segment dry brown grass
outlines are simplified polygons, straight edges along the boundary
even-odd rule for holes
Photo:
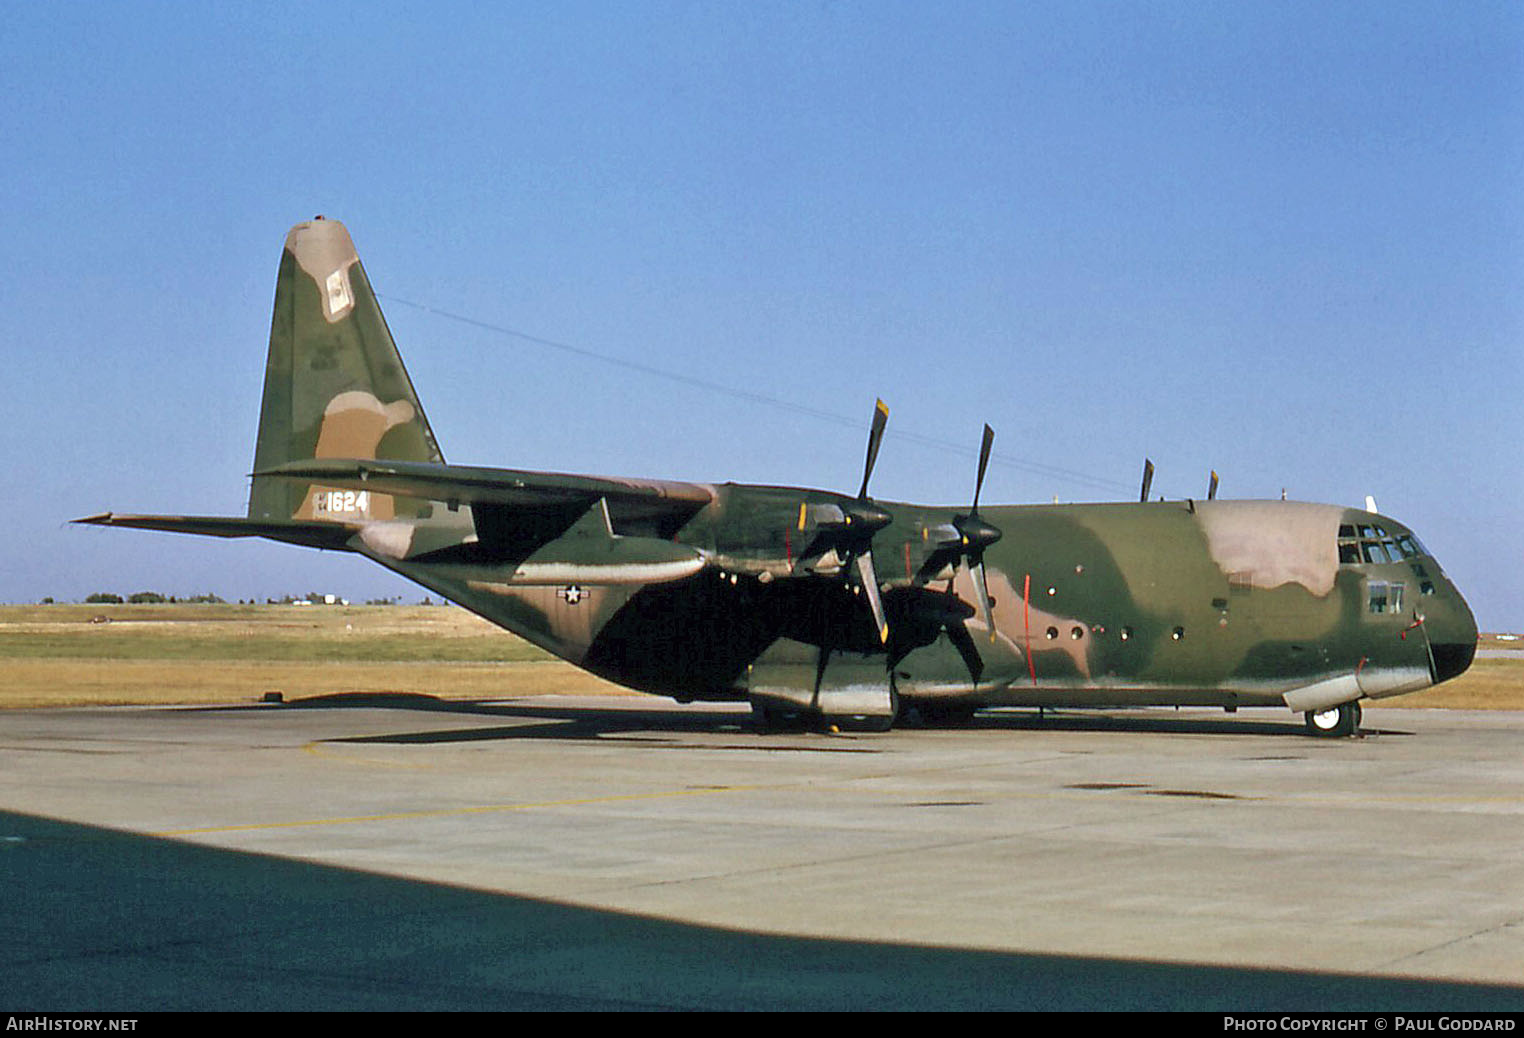
[[[544,693],[621,694],[625,692],[456,607],[325,607],[204,605],[0,607],[0,708],[249,702],[278,691],[287,699],[343,692],[406,692],[450,698],[503,698]]]
[[[1520,659],[1476,659],[1468,671],[1459,677],[1433,688],[1392,698],[1362,702],[1366,708],[1393,707],[1492,710],[1507,710],[1524,709],[1524,653],[1519,653]]]
[[[358,664],[198,661],[169,660],[157,661],[12,659],[0,663],[0,708],[126,705],[211,704],[257,701],[269,692],[280,692],[287,701],[310,696],[347,692],[379,692],[425,694],[450,699],[510,698],[555,692],[569,694],[623,694],[627,691],[563,662],[529,662],[500,664],[403,662]]]

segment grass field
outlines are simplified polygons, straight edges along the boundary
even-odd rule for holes
[[[522,696],[541,693],[625,694],[619,687],[597,679],[461,609],[450,606],[301,606],[183,604],[0,606],[0,707],[249,702],[278,691],[288,699],[341,692],[407,692],[462,699]],[[1434,689],[1367,705],[1469,709],[1524,709],[1524,651],[1503,658],[1480,658],[1463,677]],[[1483,649],[1502,649],[1519,644],[1484,637]]]
[[[410,692],[453,698],[507,697],[553,691],[582,694],[623,692],[461,609],[450,607],[180,605],[0,606],[0,707],[239,702],[256,700],[273,691],[290,698],[344,692]]]

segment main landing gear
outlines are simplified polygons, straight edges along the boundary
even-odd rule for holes
[[[752,701],[752,719],[757,730],[761,732],[848,731],[880,733],[890,731],[898,715],[854,714],[823,714],[817,711],[783,705],[762,704]]]
[[[1317,736],[1334,738],[1352,736],[1357,732],[1361,721],[1362,711],[1358,701],[1351,701],[1320,711],[1307,711],[1304,717],[1309,733]]]

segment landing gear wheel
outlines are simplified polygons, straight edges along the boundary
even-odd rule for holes
[[[1358,730],[1363,712],[1358,702],[1352,701],[1321,711],[1307,711],[1304,716],[1306,725],[1310,733],[1322,737],[1334,738],[1351,736]]]

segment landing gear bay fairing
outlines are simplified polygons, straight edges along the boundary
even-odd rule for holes
[[[1207,500],[1149,501],[1122,503],[980,507],[979,498],[994,435],[987,426],[967,508],[875,501],[868,487],[889,412],[881,402],[874,413],[861,485],[855,495],[799,488],[596,477],[446,464],[345,227],[321,218],[292,228],[281,258],[247,518],[101,514],[77,522],[227,537],[251,536],[363,555],[604,679],[678,700],[749,700],[761,721],[800,717],[887,726],[912,712],[924,722],[964,720],[981,707],[1281,706],[1305,714],[1309,731],[1334,737],[1358,730],[1361,700],[1412,692],[1461,674],[1475,656],[1477,627],[1460,594],[1410,529],[1374,512],[1298,502],[1215,500],[1215,481]]]

